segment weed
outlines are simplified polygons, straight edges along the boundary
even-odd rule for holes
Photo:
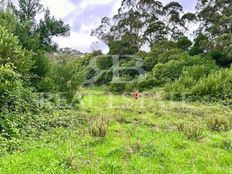
[[[217,132],[224,131],[229,131],[231,129],[231,125],[230,121],[227,117],[223,116],[214,116],[210,118],[209,118],[207,122],[209,129],[213,131],[219,131]]]
[[[184,128],[185,122],[179,122],[178,121],[177,126],[178,131],[183,132]]]
[[[103,117],[98,117],[100,118],[96,118],[94,121],[93,118],[90,118],[88,121],[88,127],[90,135],[94,137],[102,137],[102,138],[106,136],[108,128],[108,121]]]
[[[220,146],[221,148],[225,150],[232,151],[232,139],[226,139],[224,140],[223,140]]]
[[[190,123],[181,123],[178,128],[181,132],[182,131],[187,138],[193,140],[198,140],[202,138],[203,134],[203,128],[202,123],[198,122],[192,122]]]

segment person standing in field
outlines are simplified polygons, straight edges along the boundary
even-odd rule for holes
[[[134,94],[134,98],[137,100],[139,100],[140,96],[138,91],[135,91]]]

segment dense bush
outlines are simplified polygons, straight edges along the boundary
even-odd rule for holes
[[[184,38],[179,39],[177,43],[177,46],[178,48],[183,50],[184,51],[188,51],[191,46],[192,46],[192,42],[186,37],[182,37]]]
[[[231,57],[229,56],[225,53],[221,51],[215,50],[214,50],[210,52],[211,57],[215,60],[217,64],[223,67],[228,67],[232,62],[232,55]]]
[[[34,57],[34,60],[35,64],[34,62],[33,73],[35,74],[41,78],[41,77],[45,77],[46,75],[49,71],[50,61],[49,63],[48,56],[47,58],[43,52],[39,52],[41,53],[37,53]]]
[[[20,79],[20,75],[15,72],[9,65],[4,65],[6,66],[1,65],[3,66],[0,66],[0,98],[0,134],[7,137],[16,136],[16,132],[17,132],[19,128],[28,123],[30,114],[27,113],[34,113],[38,111],[38,97],[35,92],[34,94],[30,88],[24,87],[22,82]]]
[[[62,101],[62,106],[64,105],[75,104],[80,102],[76,100],[76,96],[78,88],[86,82],[95,72],[92,73],[92,69],[89,66],[90,58],[93,58],[88,55],[83,57],[73,57],[72,59],[68,59],[62,55],[55,58],[50,57],[48,59],[42,55],[38,57],[39,61],[35,64],[39,64],[39,66],[33,70],[38,76],[34,77],[36,88],[39,92],[45,93],[49,96],[44,98],[51,98],[51,95],[55,97],[57,102],[59,96]]]
[[[110,50],[109,54],[114,55],[132,55],[138,52],[138,46],[136,44],[136,35],[126,32],[121,38],[120,40],[111,40],[113,41],[109,42],[109,46]]]
[[[207,48],[205,48],[208,41],[208,37],[201,33],[200,32],[194,40],[194,44],[192,48],[191,48],[189,52],[191,56],[192,55],[197,55],[204,54],[204,53],[206,49]]]
[[[114,93],[123,93],[124,92],[126,88],[126,84],[124,83],[111,83],[109,87],[109,90]]]
[[[169,41],[161,41],[163,42],[159,42],[153,45],[150,53],[147,54],[144,60],[144,67],[146,71],[151,71],[157,63],[158,64],[160,60],[161,62],[167,60],[167,59],[170,60],[169,57],[165,57],[168,56],[172,56],[174,52],[177,53],[176,51],[174,51],[172,50],[177,50],[178,48],[175,42]],[[172,51],[170,51],[171,49]],[[179,52],[178,50],[178,54]],[[166,53],[167,52],[169,53]]]
[[[14,64],[15,70],[23,75],[23,78],[28,78],[29,74],[29,72],[31,69],[33,65],[32,57],[32,53],[21,48],[21,47],[19,44],[17,37],[14,36],[6,31],[6,29],[1,26],[0,27],[0,64],[5,64],[10,63]]]
[[[214,62],[209,58],[205,57],[193,56],[187,56],[184,54],[180,54],[178,60],[172,60],[167,63],[163,64],[160,64],[162,63],[156,65],[153,70],[153,77],[158,80],[156,81],[161,85],[163,85],[169,82],[171,83],[178,79],[182,74],[184,69],[185,69],[188,67],[199,65],[205,65],[210,67],[208,68],[214,67],[216,66]]]
[[[38,89],[42,92],[58,92],[63,93],[64,97],[65,95],[69,101],[73,101],[72,100],[75,95],[78,88],[81,84],[85,82],[86,76],[86,67],[84,66],[85,62],[81,62],[76,60],[71,60],[61,59],[61,61],[56,63],[54,62],[50,63],[50,67],[49,70],[46,75],[38,84]]]
[[[0,112],[23,112],[30,111],[36,109],[37,99],[36,94],[33,94],[32,90],[24,87],[22,82],[20,79],[20,75],[13,70],[10,65],[8,65],[2,66],[4,65],[0,66],[0,95],[1,93],[0,100]]]
[[[97,68],[101,70],[109,70],[113,65],[113,57],[111,56],[100,56],[96,57],[97,61],[96,59],[97,63]]]
[[[169,83],[165,85],[165,90],[169,95],[173,99],[180,100],[185,98],[183,97],[186,97],[191,94],[191,90],[192,88],[201,78],[206,77],[211,73],[216,71],[219,68],[214,64],[207,64],[205,65],[197,65],[185,68],[181,77],[174,82]]]
[[[13,33],[15,32],[16,28],[16,19],[14,15],[15,14],[13,14],[8,11],[4,12],[1,9],[0,12],[0,22],[1,26],[5,28],[8,32]],[[1,1],[0,3],[1,5]]]
[[[169,98],[171,93],[174,97],[171,99],[175,99],[179,100],[184,94],[188,94],[184,96],[186,97],[190,100],[197,100],[216,101],[231,100],[232,96],[232,68],[228,69],[222,69],[213,73],[209,74],[209,67],[211,67],[207,65],[204,67],[200,67],[196,68],[192,68],[186,72],[184,74],[180,79],[175,82],[176,83],[166,85],[165,90]],[[204,76],[198,76],[197,72],[203,75]],[[209,75],[207,76],[208,73]]]
[[[169,50],[164,52],[158,56],[158,63],[166,63],[172,60],[178,60],[182,57],[188,57],[188,54],[187,53],[183,53],[183,51],[179,49],[171,49]]]
[[[232,68],[228,69],[223,69],[212,74],[207,77],[200,79],[197,84],[193,86],[192,91],[192,95],[196,96],[203,97],[212,101],[217,100],[222,100],[231,99],[232,97]]]
[[[113,76],[113,72],[110,70],[108,71],[106,71],[101,74],[100,75],[96,80],[95,83],[97,85],[109,85],[109,84],[112,80]]]
[[[139,83],[138,84],[138,89],[141,91],[143,91],[151,89],[157,86],[157,80],[153,79],[148,79],[143,81]]]

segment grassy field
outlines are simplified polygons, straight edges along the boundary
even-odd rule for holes
[[[0,160],[0,173],[5,174],[43,174],[102,173],[166,173],[177,173],[181,174],[196,173],[202,173],[229,174],[232,170],[232,131],[223,131],[219,132],[210,130],[207,124],[209,119],[215,116],[221,116],[231,119],[232,115],[232,111],[230,108],[216,104],[211,104],[205,105],[198,103],[190,103],[163,101],[156,96],[144,96],[138,101],[134,100],[131,96],[109,95],[100,90],[84,90],[85,96],[82,100],[78,110],[66,110],[56,111],[50,115],[50,125],[56,125],[51,128],[45,129],[36,136],[25,138],[20,142],[20,148],[17,148],[14,153],[8,154],[2,154]],[[93,128],[90,125],[99,120],[103,120],[100,126],[107,127],[106,136],[102,138],[90,135]]]

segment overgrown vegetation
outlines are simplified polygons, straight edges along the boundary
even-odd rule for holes
[[[0,155],[0,173],[36,173],[40,168],[42,173],[169,173],[205,173],[227,173],[232,170],[230,165],[232,144],[230,137],[232,125],[231,111],[232,97],[232,58],[231,35],[232,1],[197,0],[196,13],[185,12],[181,4],[177,2],[170,2],[164,5],[161,1],[141,0],[123,0],[119,9],[112,19],[104,17],[101,22],[100,26],[92,31],[92,35],[103,41],[110,49],[109,54],[103,54],[99,49],[87,54],[81,54],[77,51],[66,48],[62,51],[58,51],[58,45],[52,41],[54,36],[69,36],[70,26],[52,16],[49,10],[38,0],[19,0],[17,5],[10,1],[2,0],[0,4]],[[131,96],[134,91],[141,93],[141,100],[134,101]],[[190,26],[200,24],[190,39]],[[145,52],[140,50],[145,46],[149,46],[151,51]],[[39,21],[35,20],[38,15],[45,16]],[[207,158],[196,155],[207,153]],[[11,160],[16,163],[11,167]],[[46,159],[41,159],[44,154]],[[218,154],[217,158],[213,154]]]

